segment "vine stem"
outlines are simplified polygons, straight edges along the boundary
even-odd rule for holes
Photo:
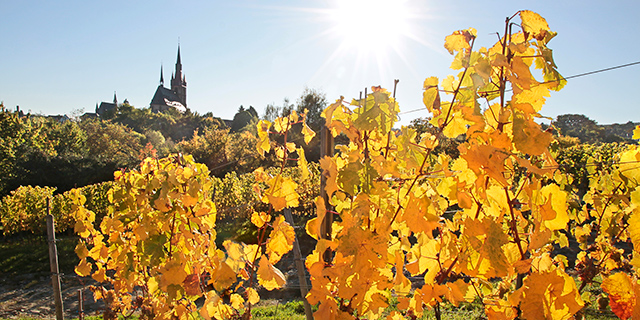
[[[506,187],[504,188],[509,208],[511,217],[510,226],[514,239],[518,247],[519,251],[521,255],[521,260],[525,260],[525,253],[522,247],[521,242],[517,228],[517,224],[513,207],[512,201],[507,188]]]
[[[285,169],[289,154],[288,149],[284,147],[284,154],[283,156],[279,174],[276,179],[280,179]],[[260,248],[263,244],[264,239],[266,235],[267,224],[262,226],[262,227],[258,237],[258,248]],[[293,125],[290,121],[287,121],[287,126],[284,132],[283,145],[286,146],[287,142],[288,134],[289,131]],[[259,250],[256,251],[252,260],[252,271],[254,271],[256,267],[256,261],[258,257]],[[273,212],[273,205],[269,205],[269,212],[268,214],[270,217]],[[253,275],[250,279],[250,286],[254,285],[253,284]],[[276,180],[274,185],[276,185],[278,181]]]
[[[440,130],[436,133],[435,140],[437,141],[443,133],[445,127],[448,125],[451,114],[455,100],[461,88],[464,79],[469,68],[469,61],[467,61],[465,68],[461,77],[459,81],[458,86],[455,91],[446,116],[444,121],[439,128]],[[430,148],[427,152],[422,163],[418,172],[422,173],[430,155],[435,148]],[[406,193],[409,194],[417,182],[417,181],[422,174],[418,174],[413,180]],[[388,226],[390,228],[397,217],[402,207],[400,204]],[[475,41],[475,36],[470,43],[469,53],[472,52]]]

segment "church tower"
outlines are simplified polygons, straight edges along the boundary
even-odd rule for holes
[[[182,72],[182,67],[180,53],[180,46],[178,45],[177,61],[175,67],[175,72],[171,80],[171,89],[177,96],[184,107],[187,107],[186,100],[186,82],[185,77]]]

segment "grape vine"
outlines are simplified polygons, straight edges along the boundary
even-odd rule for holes
[[[624,258],[611,239],[634,239],[634,232],[627,221],[631,207],[621,208],[638,181],[621,174],[604,174],[593,180],[595,196],[587,196],[579,211],[568,207],[575,194],[570,180],[561,174],[549,148],[554,136],[535,122],[550,91],[559,91],[566,83],[557,70],[548,43],[557,34],[550,30],[545,19],[532,11],[520,11],[506,20],[504,32],[494,47],[475,50],[476,29],[460,30],[446,37],[445,48],[455,56],[451,68],[460,72],[441,80],[431,76],[424,81],[423,102],[433,116],[430,123],[437,128],[435,134],[424,133],[419,137],[413,129],[392,130],[399,108],[397,103],[386,90],[377,87],[365,98],[347,103],[342,98],[325,110],[326,123],[334,135],[346,134],[350,144],[337,146],[338,153],[334,157],[321,159],[321,164],[331,199],[329,204],[319,200],[318,218],[331,206],[338,214],[331,239],[320,239],[317,220],[310,221],[306,230],[318,239],[316,251],[306,260],[314,286],[307,297],[311,303],[320,303],[314,317],[322,319],[379,318],[394,294],[399,302],[398,309],[388,319],[420,317],[426,308],[435,308],[437,318],[440,303],[447,301],[455,305],[465,301],[481,300],[488,319],[568,319],[580,313],[585,303],[574,280],[567,272],[568,258],[553,252],[553,246],[568,247],[568,236],[574,236],[569,227],[579,223],[577,238],[586,241],[585,235],[598,234],[597,248],[579,254],[578,258],[584,265],[583,280],[592,281],[595,275],[632,270],[619,260]],[[626,302],[628,307],[638,279],[619,272],[612,275],[611,285],[603,286],[613,300]],[[463,134],[466,140],[458,148],[460,155],[457,159],[433,152],[442,136],[455,138]],[[413,290],[407,275],[423,278],[425,285]],[[331,262],[327,264],[322,257],[327,247],[334,253]],[[618,292],[622,279],[628,283],[624,293]],[[635,156],[623,154],[620,161],[636,160]],[[593,233],[589,223],[599,226]],[[634,162],[632,172],[640,174]],[[620,214],[608,213],[620,209]]]
[[[640,266],[640,150],[633,145],[614,155],[607,153],[612,165],[606,170],[588,164],[579,170],[566,170],[554,160],[553,135],[536,122],[547,97],[567,84],[555,65],[549,43],[556,35],[541,16],[525,9],[506,19],[504,31],[494,46],[475,50],[476,29],[459,30],[445,38],[445,47],[454,57],[451,68],[459,73],[440,79],[431,76],[424,81],[423,100],[436,130],[419,134],[412,128],[393,129],[400,106],[386,89],[374,86],[370,95],[348,102],[342,97],[322,112],[332,136],[344,135],[349,143],[336,146],[336,155],[319,160],[329,202],[320,197],[315,200],[317,217],[306,223],[307,233],[319,241],[306,262],[313,286],[306,299],[319,307],[313,316],[318,319],[379,319],[393,298],[398,300],[397,310],[387,315],[387,319],[416,319],[431,307],[441,319],[440,306],[445,301],[456,306],[463,302],[480,301],[488,319],[578,319],[585,305],[598,298],[583,289],[600,278],[610,306],[619,318],[640,317],[638,270]],[[274,170],[256,169],[252,191],[269,209],[246,214],[259,230],[257,244],[251,245],[226,240],[223,249],[215,247],[216,208],[211,199],[213,183],[205,166],[194,162],[190,156],[173,155],[165,159],[145,159],[138,170],[116,173],[116,181],[109,194],[110,210],[99,226],[94,226],[95,214],[83,206],[83,196],[77,192],[72,198],[75,208],[76,230],[84,240],[75,250],[82,259],[75,272],[112,285],[112,290],[97,286],[93,292],[109,304],[106,319],[140,310],[143,318],[182,319],[198,313],[206,319],[249,318],[251,306],[258,302],[257,284],[269,290],[283,287],[286,278],[274,265],[293,247],[294,231],[276,212],[299,205],[298,183],[283,173],[294,162],[306,180],[308,168],[303,149],[287,139],[292,126],[302,124],[302,134],[307,144],[315,134],[305,125],[305,115],[292,111],[289,115],[257,124],[259,154],[273,151],[281,166]],[[457,159],[435,150],[444,138],[459,138]],[[336,214],[329,239],[320,230],[328,211]],[[555,249],[569,247],[574,238],[580,244],[574,257],[567,257]],[[425,285],[414,287],[408,277],[421,278]],[[569,273],[569,267],[575,267],[580,287]],[[562,161],[571,161],[572,153]],[[204,299],[201,308],[195,302]]]

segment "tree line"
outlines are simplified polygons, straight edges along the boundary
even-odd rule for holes
[[[211,112],[204,114],[188,111],[183,113],[173,110],[161,113],[154,113],[148,108],[137,108],[125,102],[103,117],[93,118],[78,117],[69,121],[61,121],[57,118],[10,111],[0,104],[0,198],[21,186],[29,185],[55,188],[57,193],[62,193],[70,189],[113,180],[114,171],[133,168],[148,156],[160,158],[172,153],[179,152],[193,155],[196,161],[207,165],[214,176],[223,177],[230,172],[243,173],[250,172],[261,166],[268,167],[273,161],[270,155],[260,157],[255,150],[256,138],[255,125],[261,117],[253,107],[245,108],[241,106],[231,122],[214,116]],[[294,110],[308,110],[310,125],[317,132],[321,124],[320,113],[327,104],[325,94],[312,89],[306,89],[294,105],[287,98],[282,106],[272,104],[268,105],[262,118],[285,115]],[[319,159],[317,148],[318,141],[312,141],[308,147],[310,159]]]

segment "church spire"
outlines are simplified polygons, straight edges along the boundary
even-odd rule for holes
[[[176,65],[181,65],[180,50],[180,45],[178,44],[177,60]]]
[[[114,91],[114,97],[113,102],[117,107],[117,100],[116,91]]]
[[[164,85],[163,72],[163,67],[161,63],[161,70],[160,81],[160,85]]]
[[[186,83],[184,74],[182,72],[182,68],[180,50],[180,45],[178,42],[177,60],[175,66],[175,72],[172,76],[171,83],[171,90],[176,94],[182,105],[186,107]]]

